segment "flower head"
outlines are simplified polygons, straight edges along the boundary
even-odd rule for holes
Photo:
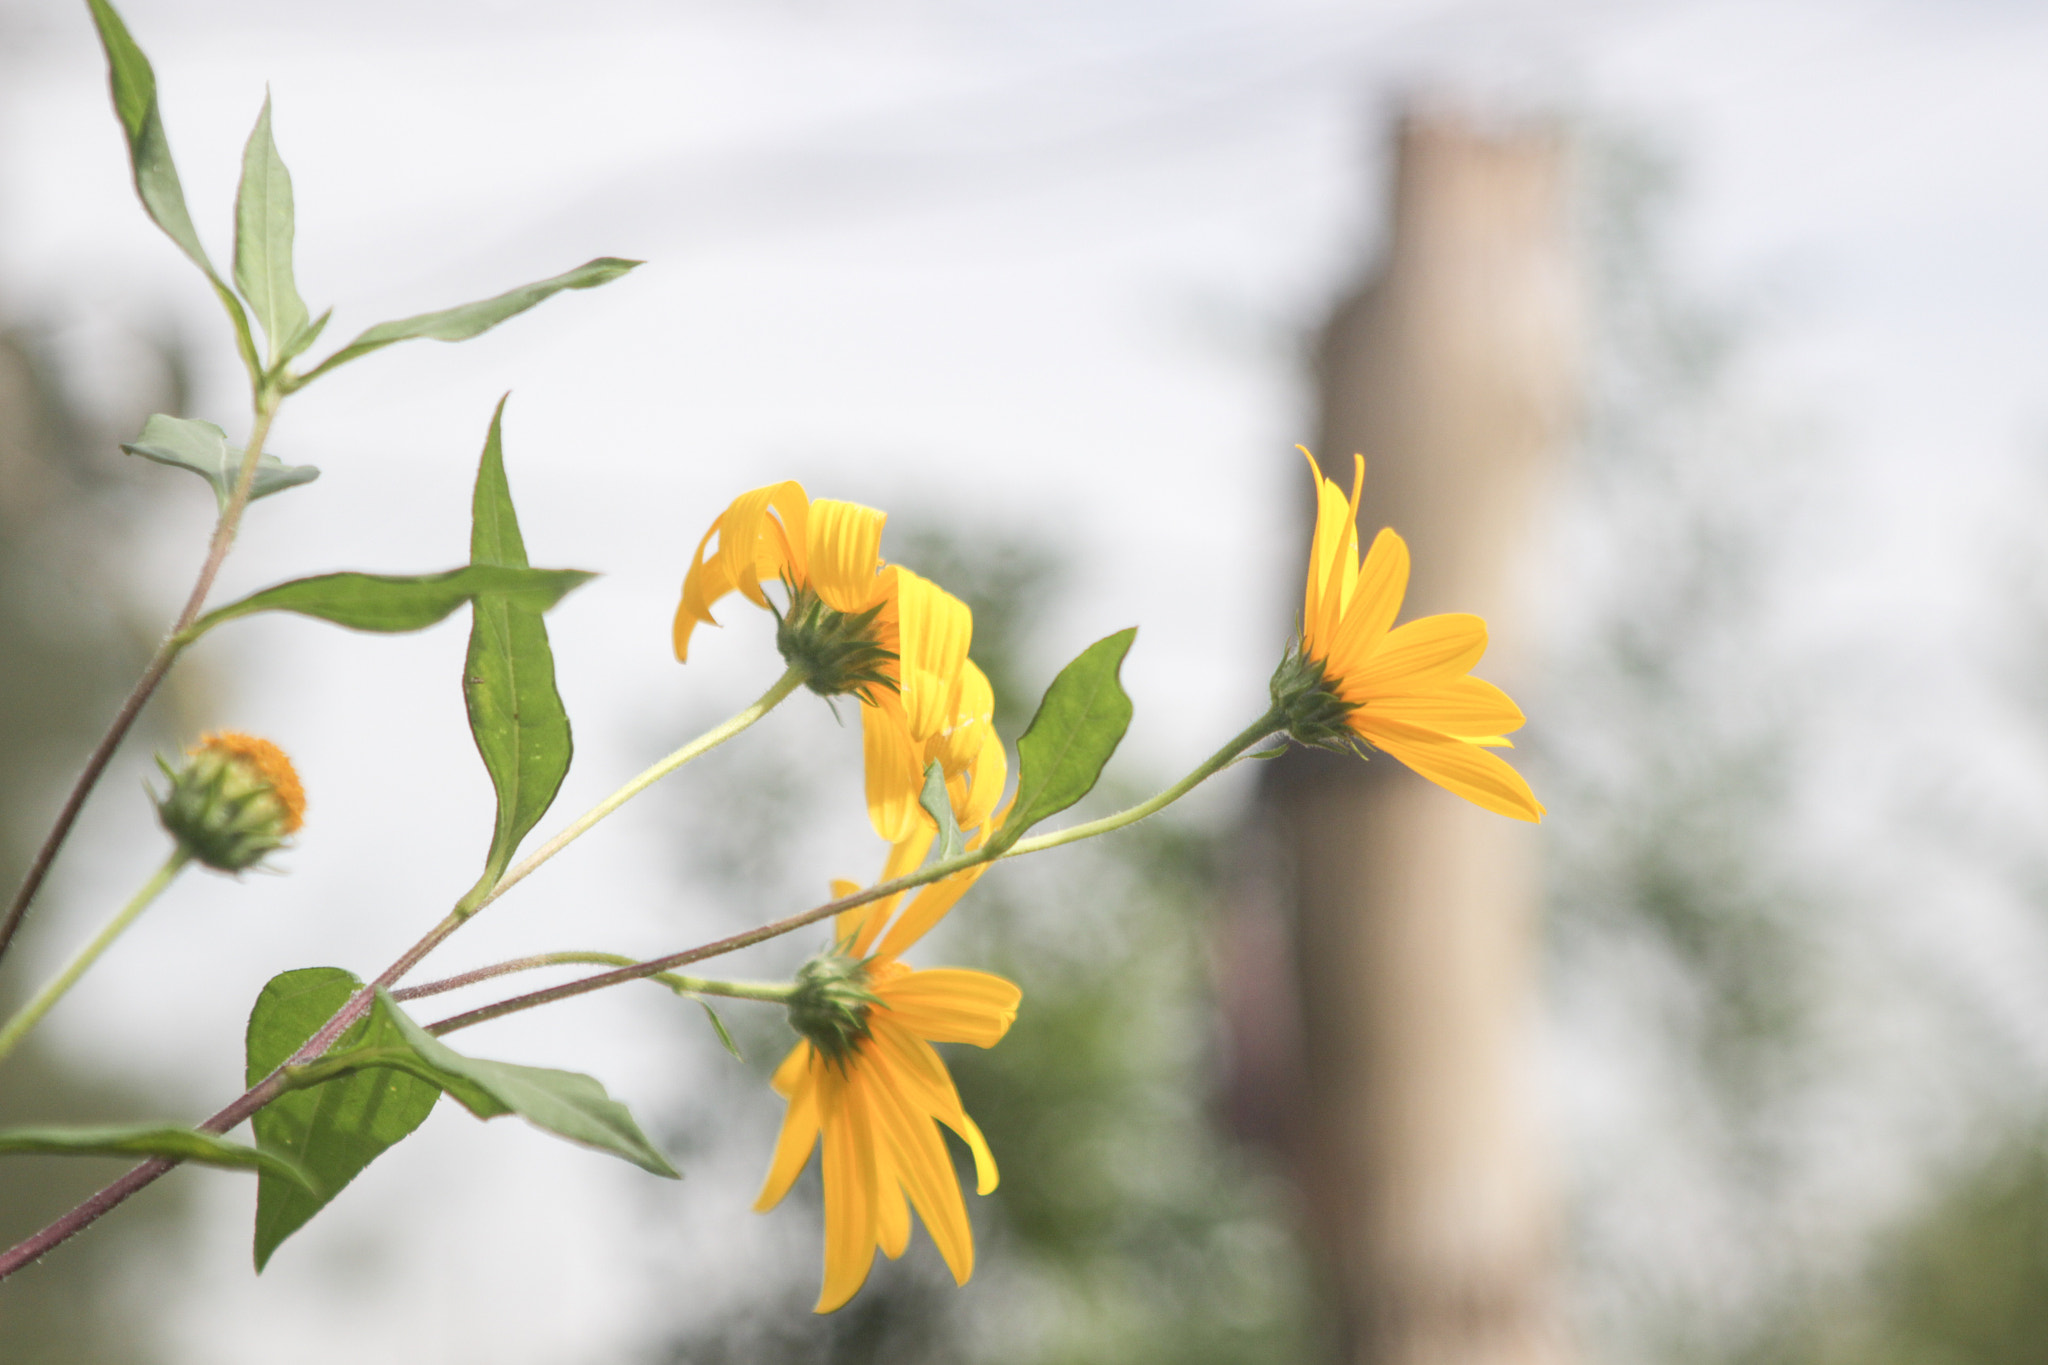
[[[1358,456],[1349,498],[1308,457],[1319,500],[1298,645],[1275,673],[1271,690],[1291,735],[1306,743],[1343,747],[1363,740],[1448,790],[1493,812],[1532,822],[1544,811],[1521,776],[1491,749],[1510,746],[1505,736],[1525,722],[1522,712],[1498,687],[1469,675],[1487,647],[1485,621],[1470,614],[1437,614],[1394,627],[1410,574],[1407,547],[1392,529],[1381,529],[1361,564],[1356,518],[1364,468]]]
[[[778,647],[791,665],[805,668],[807,685],[822,695],[858,694],[865,700],[895,684],[894,570],[880,560],[879,544],[886,514],[857,504],[828,499],[810,500],[799,482],[784,481],[743,493],[713,523],[700,542],[684,584],[672,631],[676,658],[686,661],[689,642],[697,624],[717,624],[709,608],[734,590],[762,608],[775,611],[761,584],[779,579],[788,591],[789,603],[779,614]],[[706,556],[714,536],[718,547]]]
[[[825,1209],[824,1281],[815,1311],[829,1312],[845,1304],[866,1280],[877,1248],[894,1259],[906,1248],[914,1206],[958,1283],[965,1283],[974,1270],[972,1233],[940,1125],[953,1129],[974,1155],[978,1194],[993,1191],[999,1176],[987,1143],[962,1104],[934,1042],[963,1042],[987,1048],[1003,1038],[1016,1014],[1021,993],[1013,983],[989,973],[962,969],[913,969],[897,959],[957,901],[982,870],[980,866],[920,889],[892,926],[888,923],[905,896],[887,897],[839,915],[835,948],[806,966],[790,1016],[804,1036],[777,1069],[771,1084],[789,1103],[769,1172],[755,1207],[765,1213],[786,1195],[822,1138]],[[893,849],[883,874],[886,881],[916,866],[930,840],[928,835]],[[856,889],[843,881],[833,888],[842,897]]]
[[[194,858],[216,869],[238,872],[256,864],[265,854],[284,845],[302,825],[306,796],[289,758],[271,741],[237,732],[224,731],[205,735],[188,753],[185,766],[175,769],[159,758],[158,763],[172,784],[157,804],[161,823]]]

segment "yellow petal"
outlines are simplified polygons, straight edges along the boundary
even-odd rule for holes
[[[1521,775],[1486,747],[1415,726],[1367,718],[1356,727],[1371,743],[1447,790],[1493,812],[1529,822],[1539,821],[1544,810]]]
[[[876,1247],[873,1137],[859,1085],[824,1072],[821,1077],[826,1087],[821,1099],[824,1110],[825,1269],[821,1294],[814,1312],[830,1312],[846,1303],[864,1283],[871,1268]]]
[[[954,687],[971,644],[972,616],[966,605],[933,583],[899,566],[895,579],[899,637],[900,696],[910,738],[920,743],[943,731],[951,719],[947,709],[955,694]]]
[[[958,1283],[965,1283],[972,1273],[974,1256],[970,1224],[944,1144],[930,1117],[917,1109],[909,1093],[899,1084],[897,1075],[886,1063],[873,1066],[873,1098],[879,1126],[894,1158],[896,1171]]]
[[[877,1208],[876,1213],[877,1245],[890,1259],[898,1259],[907,1247],[910,1233],[909,1209],[904,1197],[903,1184],[898,1173],[903,1161],[892,1155],[890,1160],[878,1163],[878,1175],[876,1187]]]
[[[1390,528],[1383,528],[1376,536],[1359,576],[1357,587],[1340,624],[1329,640],[1329,653],[1325,657],[1333,671],[1340,674],[1351,669],[1369,656],[1393,625],[1404,597],[1410,574],[1410,555],[1403,539]]]
[[[878,694],[874,704],[861,704],[866,797],[871,823],[877,834],[892,845],[899,843],[930,818],[924,815],[918,804],[923,782],[922,750],[908,735],[898,700],[893,694]]]
[[[970,1043],[984,1048],[992,1046],[1006,1034],[1016,1015],[1022,992],[1014,983],[993,974],[966,969],[940,968],[914,971],[878,992],[881,1002],[899,1024],[929,1041]]]
[[[1487,642],[1486,622],[1473,614],[1451,613],[1419,618],[1395,629],[1358,665],[1345,671],[1337,682],[1340,694],[1351,700],[1369,700],[1379,696],[1414,691],[1418,682],[1448,673],[1466,673],[1483,656]]]
[[[999,1172],[991,1151],[978,1125],[962,1110],[957,1115],[958,1123],[949,1123],[967,1144],[974,1158],[977,1174],[977,1193],[986,1196],[998,1188]]]
[[[716,558],[719,571],[725,580],[758,606],[767,607],[768,603],[759,586],[762,570],[760,551],[764,534],[774,543],[775,531],[769,524],[770,506],[788,502],[790,489],[800,505],[804,499],[802,487],[789,481],[753,489],[737,498],[718,519],[719,543]]]
[[[1520,727],[1526,719],[1520,709],[1498,686],[1468,675],[1456,675],[1433,680],[1417,692],[1374,699],[1363,708],[1371,717],[1411,725],[1472,742],[1507,746],[1503,735]]]
[[[810,587],[831,608],[849,614],[861,612],[874,604],[878,585],[879,545],[886,514],[857,504],[822,498],[809,505],[808,566]]]
[[[686,662],[688,643],[697,623],[717,625],[710,611],[710,605],[734,589],[733,583],[715,558],[707,564],[704,551],[714,535],[720,532],[722,518],[714,521],[700,541],[685,579],[672,630],[673,645],[677,659]]]
[[[768,1173],[754,1206],[756,1212],[768,1212],[783,1199],[808,1161],[821,1130],[814,1086],[798,1084],[783,1092],[790,1098]],[[791,1061],[800,1059],[807,1063],[811,1049],[807,1041],[799,1044],[776,1074],[779,1081]]]
[[[984,862],[929,884],[918,893],[884,938],[879,951],[882,956],[894,958],[906,951],[944,916],[974,884],[989,865]]]
[[[890,881],[914,871],[923,861],[936,834],[935,826],[923,825],[914,829],[908,837],[892,846],[877,884]],[[851,956],[865,957],[872,951],[874,942],[889,917],[902,902],[903,892],[871,903],[866,909],[874,912],[866,916],[847,950]]]

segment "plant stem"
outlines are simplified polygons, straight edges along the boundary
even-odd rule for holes
[[[376,986],[390,988],[460,927],[469,917],[609,813],[663,776],[745,730],[783,700],[804,680],[801,671],[792,667],[751,707],[662,760],[595,807],[504,877],[478,905],[465,913],[450,913],[338,1011],[276,1070],[199,1126],[204,1132],[225,1133],[291,1087],[286,1069],[318,1059],[370,1008]],[[65,1241],[179,1164],[160,1157],[144,1162],[0,1256],[0,1281]]]
[[[691,949],[516,997],[445,1019],[427,1027],[437,1036],[564,999],[666,972],[671,969],[742,949],[868,903],[920,886],[995,860],[1035,852],[1118,830],[1160,811],[1221,770],[1278,727],[1278,711],[1269,711],[1175,784],[1149,800],[1101,819],[1020,842],[999,853],[980,848],[760,927]]]
[[[402,1001],[424,998],[518,972],[557,965],[592,964],[619,966],[636,966],[640,959],[624,955],[584,951],[561,951],[509,960],[439,980],[393,991],[393,998]],[[787,1000],[795,989],[792,984],[782,983],[715,981],[663,972],[647,977],[681,994],[706,995],[779,1003]]]
[[[198,618],[220,568],[232,546],[253,485],[255,470],[282,397],[260,389],[255,404],[255,419],[234,488],[217,521],[207,553],[188,600],[91,754],[32,862],[4,917],[0,917],[0,956],[4,956],[85,803],[122,741],[184,646],[183,632]]]
[[[111,945],[170,884],[191,860],[191,853],[181,845],[132,898],[44,989],[0,1028],[0,1059],[5,1059],[24,1037]]]
[[[481,910],[628,801],[670,773],[744,731],[774,709],[806,680],[806,670],[794,664],[751,706],[652,765],[579,817],[505,874],[465,915]]]

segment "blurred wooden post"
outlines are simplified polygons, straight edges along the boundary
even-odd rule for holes
[[[1285,870],[1301,1002],[1301,1115],[1287,1127],[1317,1263],[1325,1276],[1343,1360],[1361,1365],[1553,1365],[1569,1356],[1557,1300],[1555,1188],[1532,1078],[1539,884],[1531,830],[1453,797],[1383,756],[1366,763],[1299,752],[1275,765],[1263,794],[1263,817]],[[1400,124],[1391,241],[1374,279],[1337,309],[1322,340],[1319,460],[1346,482],[1353,450],[1368,459],[1361,538],[1391,524],[1410,542],[1415,567],[1403,619],[1449,609],[1484,614],[1494,633],[1480,674],[1519,695],[1521,591],[1530,524],[1574,410],[1577,360],[1564,149],[1554,130],[1485,130],[1457,117],[1411,115]]]

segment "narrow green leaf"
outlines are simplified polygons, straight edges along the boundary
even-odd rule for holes
[[[954,814],[943,771],[939,762],[935,760],[928,766],[919,804],[934,819],[938,831],[928,856],[932,862],[945,862],[965,852],[965,841]]]
[[[279,1245],[314,1216],[380,1154],[410,1134],[423,1122],[441,1094],[438,1086],[398,1070],[378,1069],[349,1074],[305,1090],[287,1092],[254,1115],[251,1123],[261,1151],[297,1162],[312,1174],[317,1186],[302,1190],[266,1174],[259,1183],[253,1250],[255,1266],[260,1273]],[[266,984],[249,1017],[246,1039],[246,1083],[253,1086],[290,1058],[363,985],[352,973],[336,968],[310,968],[283,973]],[[371,1046],[404,1047],[389,1022],[373,1015],[352,1025],[336,1045],[341,1050]]]
[[[311,346],[324,330],[334,311],[330,308],[306,324],[287,340],[278,358],[279,363],[296,358]]]
[[[563,290],[589,289],[610,282],[638,266],[642,262],[607,257],[595,259],[555,277],[528,284],[493,297],[443,310],[372,326],[296,381],[301,385],[359,356],[401,341],[423,338],[452,342],[473,338]]]
[[[381,988],[377,1008],[385,1013],[421,1060],[443,1077],[443,1089],[481,1119],[514,1112],[544,1131],[616,1155],[654,1174],[670,1178],[681,1176],[643,1134],[625,1106],[610,1098],[601,1083],[584,1074],[470,1058],[455,1052],[407,1017]]]
[[[315,1215],[378,1155],[414,1131],[430,1112],[440,1093],[439,1086],[398,1071],[380,1069],[351,1074],[305,1091],[287,1092],[252,1118],[260,1148],[298,1159],[314,1174],[320,1189],[309,1194],[268,1178],[260,1180],[253,1248],[256,1268],[260,1272],[280,1244]],[[253,1085],[285,1061],[362,986],[352,974],[332,967],[286,972],[269,982],[251,1014],[247,1040],[247,1083]],[[353,1025],[336,1044],[339,1049],[379,1046],[404,1048],[389,1024],[372,1016]]]
[[[148,418],[136,442],[121,445],[124,452],[170,466],[187,469],[204,477],[213,489],[219,505],[224,509],[232,494],[244,451],[227,443],[224,431],[212,423],[157,414]],[[318,479],[318,467],[284,465],[275,455],[260,455],[251,488],[251,501]]]
[[[473,737],[493,783],[497,801],[496,820],[484,872],[473,895],[485,894],[505,870],[520,842],[551,806],[571,763],[573,747],[570,723],[556,686],[553,656],[541,609],[508,593],[481,592],[474,598],[473,621],[464,678],[464,691]],[[473,571],[488,566],[502,571],[531,572],[503,464],[501,431],[504,403],[502,398],[490,424],[474,488],[471,555]]]
[[[242,1145],[205,1131],[166,1125],[137,1124],[0,1130],[0,1154],[77,1155],[115,1157],[157,1157],[230,1169],[260,1171],[265,1181],[277,1180],[309,1194],[318,1187],[306,1168],[286,1156]]]
[[[260,372],[246,316],[240,304],[213,266],[192,223],[161,119],[153,68],[108,0],[86,0],[107,57],[113,103],[128,144],[134,185],[147,214],[205,274],[230,316],[236,331],[238,348],[253,377]]]
[[[1047,691],[1019,744],[1019,783],[1010,816],[989,843],[999,851],[1013,844],[1033,825],[1074,804],[1089,792],[1124,736],[1133,713],[1132,703],[1120,685],[1119,670],[1137,632],[1129,627],[1090,646],[1060,672]]]
[[[719,1015],[709,1001],[700,996],[694,997],[704,1010],[710,1023],[719,1039],[727,1051],[737,1060],[744,1062],[744,1057]]]
[[[538,613],[550,608],[569,592],[596,575],[578,570],[515,569],[475,565],[429,575],[399,576],[344,572],[293,580],[256,593],[207,614],[186,631],[186,639],[194,639],[226,621],[270,610],[291,611],[361,631],[396,633],[422,629],[442,620],[466,601],[487,594]]]
[[[287,345],[308,327],[308,311],[296,287],[293,270],[294,204],[291,177],[274,144],[271,126],[271,101],[268,95],[245,147],[241,182],[237,191],[234,280],[266,334],[272,364],[282,358]]]

